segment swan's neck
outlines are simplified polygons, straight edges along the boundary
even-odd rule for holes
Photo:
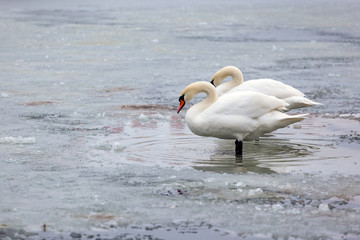
[[[238,86],[244,82],[244,76],[243,76],[241,71],[237,68],[231,68],[228,70],[224,72],[226,73],[225,75],[226,77],[230,76],[232,77],[231,81],[222,84],[226,84],[229,89],[229,90],[237,86]]]
[[[229,81],[225,82],[221,84],[217,87],[218,94],[221,95],[227,92],[233,88],[243,83],[243,75],[241,71],[238,68],[234,67],[226,67],[222,69],[222,73],[223,79],[224,81],[225,78],[230,76],[232,79]]]
[[[232,69],[234,70],[230,72],[229,75],[230,77],[231,75],[232,79],[230,82],[231,82],[236,86],[242,84],[244,79],[243,80],[243,75],[241,71],[238,69]]]
[[[206,97],[204,100],[198,103],[191,108],[196,108],[198,112],[202,112],[203,111],[210,106],[216,101],[218,97],[216,92],[215,89],[211,89],[209,86],[209,88],[205,88],[198,92],[205,92],[207,96]]]
[[[202,92],[206,93],[206,98],[202,101],[196,104],[187,111],[186,117],[189,118],[194,118],[214,103],[218,98],[217,92],[216,91],[214,87],[210,84],[206,82],[206,83],[201,86],[201,88],[199,88],[194,91],[194,96]]]

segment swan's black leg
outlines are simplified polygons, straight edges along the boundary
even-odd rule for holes
[[[243,142],[241,141],[236,140],[235,143],[235,152],[236,156],[242,156],[243,144]]]

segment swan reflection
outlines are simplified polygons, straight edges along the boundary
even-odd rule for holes
[[[245,154],[241,157],[234,157],[233,152],[233,141],[220,140],[216,140],[216,146],[213,153],[208,160],[197,161],[195,168],[199,170],[228,173],[241,173],[245,172],[266,173],[287,172],[289,167],[301,165],[305,165],[305,161],[317,150],[317,146],[295,143],[285,139],[279,139],[271,137],[272,138],[264,138],[257,142],[245,142],[244,149]]]

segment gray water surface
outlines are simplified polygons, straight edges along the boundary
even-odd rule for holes
[[[70,238],[167,239],[356,239],[360,237],[360,96],[360,4],[356,1],[250,1],[184,1],[178,2],[110,1],[66,1],[49,3],[44,1],[0,1],[0,131],[0,238],[66,239]],[[272,78],[294,86],[322,105],[293,112],[311,113],[306,120],[268,135],[257,142],[245,142],[243,159],[234,158],[234,142],[196,136],[185,126],[184,115],[190,104],[180,114],[176,114],[179,92],[193,81],[208,81],[215,72],[225,65],[235,65],[243,71],[245,79]]]

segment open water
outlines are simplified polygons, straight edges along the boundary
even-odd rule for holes
[[[304,1],[237,1],[233,0],[189,1],[10,1],[0,0],[0,238],[63,239],[81,238],[160,239],[360,239],[360,24],[360,3],[354,0]],[[234,157],[234,142],[192,135],[184,123],[185,110],[176,115],[179,92],[193,81],[208,81],[215,72],[225,65],[235,65],[243,71],[245,79],[272,78],[292,85],[323,105],[294,112],[312,113],[307,120],[268,135],[258,142],[245,142],[242,162]]]

